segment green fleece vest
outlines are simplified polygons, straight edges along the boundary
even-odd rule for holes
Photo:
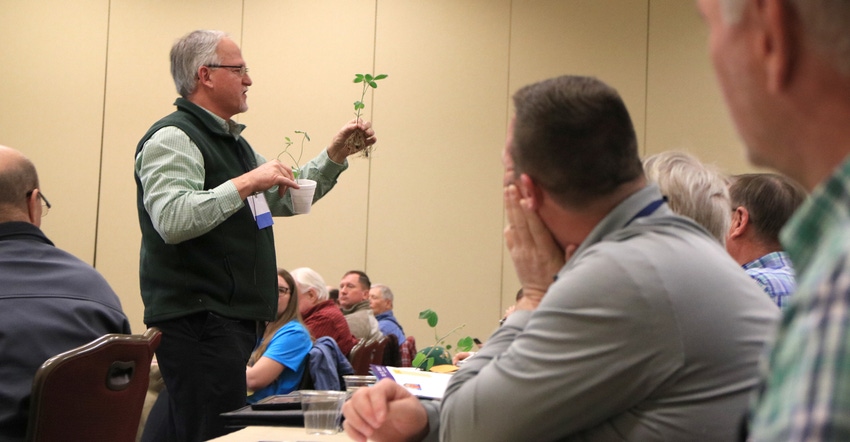
[[[154,228],[149,215],[143,204],[143,190],[139,178],[136,174],[138,216],[142,234],[140,258],[140,285],[142,298],[145,306],[144,321],[148,323],[176,318],[198,312],[207,311],[231,318],[258,320],[273,320],[277,307],[277,290],[276,261],[272,227],[259,230],[248,204],[206,234],[177,244],[166,244]],[[179,97],[175,103],[177,110],[154,124],[139,142],[136,151],[137,157],[148,139],[160,128],[174,126],[184,131],[199,149],[204,159],[205,171],[204,189],[211,189],[256,167],[253,151],[242,136],[238,140],[231,134],[225,131],[215,119],[200,107]]]

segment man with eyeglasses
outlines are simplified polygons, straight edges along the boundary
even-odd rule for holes
[[[290,168],[276,160],[268,161],[254,151],[241,134],[244,127],[230,118],[247,110],[247,90],[253,84],[238,45],[223,31],[198,30],[183,36],[171,49],[171,73],[180,96],[175,103],[177,110],[154,124],[137,144],[135,166],[138,212],[142,236],[140,259],[140,281],[145,324],[158,326],[164,334],[157,356],[169,396],[168,440],[193,441],[208,440],[233,430],[225,428],[218,414],[242,407],[246,401],[245,366],[256,340],[256,322],[274,319],[277,301],[276,263],[271,216],[293,215],[291,199],[286,189],[299,187]],[[299,177],[317,180],[314,202],[327,193],[347,166],[347,156],[356,153],[344,144],[349,135],[362,133],[368,147],[377,141],[369,123],[354,120],[345,124],[326,149],[303,167]]]
[[[55,246],[40,229],[41,219],[50,205],[41,191],[35,167],[23,154],[9,147],[0,146],[0,282],[0,399],[0,440],[25,440],[28,421],[29,397],[35,372],[50,357],[85,344],[107,333],[130,333],[130,327],[117,296],[102,276],[88,264]]]

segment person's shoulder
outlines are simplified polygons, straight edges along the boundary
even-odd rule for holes
[[[309,334],[305,326],[296,320],[292,320],[281,326],[275,334],[286,334],[290,335]]]
[[[296,320],[293,320],[280,327],[273,335],[271,343],[276,347],[281,345],[292,346],[300,343],[309,342],[312,347],[312,341],[310,337],[310,334],[302,324]]]
[[[318,309],[316,313],[320,314],[322,316],[327,318],[331,318],[335,320],[344,320],[344,314],[336,304],[331,301],[325,301],[326,303]]]
[[[118,297],[101,273],[88,263],[78,258],[72,254],[56,247],[46,246],[43,251],[45,255],[40,264],[46,267],[45,271],[62,278],[62,285],[67,288],[63,292],[77,297],[97,301],[111,305],[120,304]]]

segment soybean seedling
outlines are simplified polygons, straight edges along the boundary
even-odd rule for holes
[[[293,175],[296,180],[300,178],[302,174],[301,173],[300,161],[302,157],[303,153],[304,143],[306,141],[310,141],[310,138],[307,132],[303,131],[296,130],[294,134],[300,134],[302,137],[300,143],[300,149],[299,156],[297,160],[295,158],[289,151],[289,149],[294,143],[289,137],[285,137],[285,145],[284,149],[277,157],[278,160],[280,160],[281,156],[285,154],[291,158],[295,164],[295,167],[292,168]]]
[[[453,346],[445,343],[446,339],[452,334],[464,327],[465,323],[456,327],[443,336],[438,336],[436,328],[438,321],[438,314],[429,308],[419,313],[419,318],[426,320],[429,327],[434,328],[435,338],[435,344],[427,349],[420,350],[415,356],[411,363],[412,366],[429,372],[435,363],[434,351],[438,353],[446,352],[448,355]],[[456,349],[461,352],[468,351],[472,348],[474,341],[470,336],[466,336],[458,340]],[[439,347],[444,344],[446,347]]]
[[[378,86],[377,81],[387,78],[388,74],[380,74],[374,76],[370,74],[356,74],[353,82],[362,84],[361,99],[354,102],[354,106],[356,121],[360,122],[361,111],[365,108],[364,102],[366,93],[369,88],[376,89]],[[359,130],[348,137],[345,143],[350,152],[355,152],[362,151],[364,157],[368,157],[371,152],[371,148],[366,148],[365,134]]]

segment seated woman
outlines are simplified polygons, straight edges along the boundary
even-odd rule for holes
[[[297,389],[305,370],[307,356],[313,344],[311,336],[301,321],[298,305],[298,295],[295,282],[290,274],[285,269],[278,269],[278,285],[279,295],[277,317],[274,321],[267,324],[265,331],[257,347],[250,357],[246,371],[247,386],[249,391],[248,402],[252,404],[268,396],[289,393]]]

